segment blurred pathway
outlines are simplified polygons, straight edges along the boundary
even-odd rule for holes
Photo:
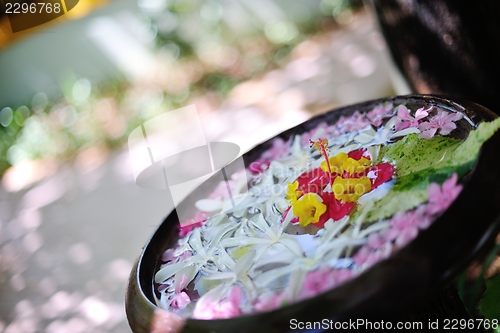
[[[142,189],[134,184],[126,148],[109,154],[97,149],[90,150],[71,165],[60,165],[40,162],[22,165],[10,170],[3,179],[0,193],[0,332],[13,333],[46,332],[50,333],[107,332],[130,332],[124,313],[124,295],[127,278],[133,263],[142,247],[172,207],[165,192]],[[370,15],[363,13],[356,16],[354,22],[343,30],[323,35],[301,44],[294,50],[292,61],[284,68],[272,72],[260,79],[246,82],[235,88],[220,110],[206,113],[202,99],[196,105],[201,112],[208,140],[230,141],[239,144],[245,150],[274,135],[307,119],[313,114],[333,107],[384,96],[395,93],[388,72],[388,57],[384,50],[384,44]]]

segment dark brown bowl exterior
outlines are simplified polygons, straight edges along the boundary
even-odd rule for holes
[[[184,318],[159,308],[154,303],[154,275],[159,266],[162,253],[176,244],[178,220],[175,212],[171,213],[159,227],[140,255],[130,276],[126,299],[127,318],[134,333],[159,332],[287,332],[291,330],[290,320],[295,319],[302,322],[309,322],[326,320],[338,322],[360,319],[374,320],[387,319],[403,316],[417,305],[421,304],[439,292],[443,286],[465,269],[476,256],[493,242],[500,228],[500,157],[500,131],[485,143],[472,173],[466,178],[463,191],[445,213],[436,220],[428,229],[421,231],[415,240],[389,258],[377,264],[356,278],[336,288],[312,298],[272,311],[221,320],[199,320]],[[322,122],[333,124],[340,118],[356,111],[367,112],[380,103],[391,102],[395,105],[404,103],[411,109],[432,105],[467,115],[475,124],[495,119],[496,115],[486,108],[468,101],[432,95],[407,95],[374,100],[334,110],[315,117],[277,136],[284,138],[313,129]],[[197,190],[187,197],[182,205],[190,205],[209,194],[215,185],[210,179]],[[271,144],[271,139],[254,148],[244,155],[246,165],[257,159]],[[457,135],[467,136],[466,131]]]

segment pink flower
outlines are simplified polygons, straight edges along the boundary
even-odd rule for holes
[[[384,240],[380,235],[379,233],[373,233],[369,235],[367,245],[372,249],[376,249],[380,247],[384,244]]]
[[[264,311],[278,309],[289,301],[286,296],[286,292],[265,292],[258,297],[254,305],[254,309],[258,311]]]
[[[360,130],[370,124],[370,123],[366,117],[358,111],[355,111],[351,116],[347,117],[341,116],[337,123],[333,125],[328,127],[328,134],[334,136],[338,136],[348,132]]]
[[[393,105],[391,102],[390,104],[384,105],[379,105],[372,109],[372,111],[368,112],[366,116],[374,126],[378,127],[381,125],[384,118],[388,118],[392,116]]]
[[[300,299],[310,298],[320,293],[329,289],[333,288],[336,283],[334,277],[333,270],[329,268],[323,268],[323,267],[311,272],[308,272],[304,280],[303,287],[300,295]]]
[[[457,185],[457,181],[458,177],[455,172],[451,177],[444,182],[441,187],[436,183],[431,183],[428,188],[428,193],[429,201],[426,206],[426,210],[428,214],[435,214],[443,211],[447,209],[460,193],[462,189],[462,185]]]
[[[264,159],[271,160],[275,160],[280,159],[289,154],[290,154],[290,149],[292,142],[293,136],[291,136],[286,142],[281,138],[278,137],[274,139],[272,143],[272,147],[263,153],[261,157]]]
[[[390,227],[384,233],[384,238],[388,241],[394,241],[397,246],[401,247],[405,245],[415,238],[418,234],[418,230],[421,228],[426,228],[430,224],[429,217],[424,214],[425,212],[419,209],[408,212],[400,212],[394,215],[390,222]]]
[[[365,246],[363,246],[363,247],[359,249],[355,255],[353,257],[354,263],[358,266],[362,266],[366,261],[371,252],[369,247]]]
[[[380,246],[376,249],[372,249],[371,250],[369,246],[365,246],[358,250],[358,251],[354,257],[354,261],[356,265],[362,267],[367,268],[384,259],[389,257],[392,252],[392,245],[390,241],[380,242]]]
[[[395,241],[395,243],[398,247],[402,247],[404,246],[414,239],[418,234],[418,228],[414,227],[411,227],[404,229],[400,232]]]
[[[204,213],[199,211],[196,211],[192,218],[188,219],[188,220],[181,223],[179,227],[179,236],[182,237],[186,236],[189,232],[191,232],[194,228],[201,227],[206,220],[208,216]]]
[[[200,299],[197,303],[193,313],[193,317],[197,319],[204,319],[208,320],[213,319],[225,319],[235,317],[241,314],[240,304],[242,300],[242,293],[240,288],[235,286],[231,290],[227,298],[217,301]]]
[[[177,310],[185,308],[191,301],[190,297],[184,292],[180,292],[182,293],[176,294],[172,297],[174,297],[170,304],[171,307],[175,310]]]
[[[335,270],[328,267],[322,267],[314,271],[308,272],[304,280],[303,287],[299,299],[304,299],[313,297],[321,293],[331,289],[340,284],[351,279],[354,275],[353,271],[347,269],[343,269]]]
[[[456,124],[454,122],[459,120],[463,117],[461,113],[449,113],[445,111],[440,110],[437,115],[431,118],[428,122],[424,122],[418,125],[418,128],[421,132],[419,137],[429,139],[433,137],[437,133],[438,129],[441,135],[447,135],[456,128]]]
[[[251,163],[248,169],[252,174],[256,175],[261,173],[266,170],[269,166],[271,161],[261,158]]]
[[[403,105],[398,106],[397,118],[395,124],[395,131],[399,131],[407,128],[419,126],[419,121],[424,118],[428,116],[428,111],[430,111],[432,107],[426,110],[422,107],[415,112],[415,117],[411,116],[407,107]]]
[[[346,269],[341,269],[337,271],[336,272],[334,276],[337,285],[338,285],[347,281],[353,278],[355,274],[352,270]]]

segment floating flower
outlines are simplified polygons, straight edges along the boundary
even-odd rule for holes
[[[368,148],[379,145],[386,144],[392,140],[399,137],[405,136],[409,134],[416,133],[420,133],[419,129],[415,127],[410,127],[397,131],[395,128],[395,124],[399,117],[395,116],[390,119],[384,126],[382,126],[375,131],[373,128],[369,128],[363,131],[356,136],[354,140]]]
[[[196,211],[196,212],[193,216],[193,217],[184,222],[179,225],[179,236],[183,237],[185,236],[195,228],[201,227],[206,220],[208,216],[208,215],[202,212],[198,211]]]
[[[328,165],[329,163],[331,172],[339,174],[342,174],[343,172],[342,166],[345,161],[349,158],[347,153],[342,152],[332,157],[328,157],[328,163],[326,161],[322,162],[320,166],[323,171],[327,172],[330,170],[329,169]]]
[[[328,134],[332,135],[333,137],[341,135],[348,132],[354,132],[364,128],[370,124],[369,120],[367,119],[365,115],[360,113],[359,111],[355,111],[352,115],[347,117],[341,116],[335,125],[328,127]]]
[[[293,210],[293,214],[299,218],[299,224],[304,227],[311,223],[315,223],[319,222],[320,217],[327,209],[326,205],[322,203],[322,199],[318,195],[314,193],[307,193],[292,204]]]
[[[462,185],[457,185],[457,180],[458,178],[455,172],[451,177],[444,182],[441,187],[436,183],[431,183],[428,188],[428,192],[429,200],[428,204],[426,205],[426,209],[429,214],[434,214],[438,213],[447,209],[460,193],[462,189]]]
[[[397,118],[395,124],[395,130],[400,131],[404,129],[412,127],[416,128],[419,124],[419,121],[428,116],[428,112],[433,108],[431,107],[425,111],[423,107],[415,111],[415,117],[411,116],[407,107],[403,105],[398,106]]]
[[[265,292],[258,297],[254,305],[256,310],[261,311],[273,310],[285,305],[290,301],[287,296],[285,292]]]
[[[336,281],[334,280],[333,269],[326,267],[322,267],[314,271],[308,272],[305,277],[300,297],[302,299],[309,298],[334,287]]]
[[[362,172],[367,169],[370,165],[370,160],[367,159],[363,157],[358,160],[351,158],[347,158],[342,165],[342,174],[347,173],[351,175]]]
[[[252,174],[256,175],[261,173],[266,170],[269,166],[270,165],[270,161],[262,158],[259,159],[251,163],[248,169]]]
[[[197,319],[203,319],[207,320],[216,319],[225,319],[235,317],[242,313],[240,306],[242,298],[242,293],[240,288],[235,286],[230,291],[228,297],[217,301],[212,300],[208,299],[204,300],[203,297],[198,301],[195,308],[193,313],[193,317]],[[209,291],[205,296],[211,296]]]
[[[392,103],[388,103],[390,104],[376,106],[372,111],[368,112],[366,116],[374,126],[379,127],[382,123],[384,118],[388,118],[392,117],[393,113],[392,111],[394,107]]]
[[[290,137],[289,140],[285,141],[281,138],[277,137],[279,138],[275,138],[272,142],[272,146],[270,149],[263,153],[261,157],[264,159],[271,160],[278,160],[284,157],[290,153],[290,147],[292,143],[293,137]]]
[[[439,129],[439,134],[443,135],[447,135],[456,128],[455,122],[462,118],[462,113],[449,113],[445,111],[440,110],[437,115],[433,117],[427,122],[419,123],[418,128],[421,132],[419,137],[429,139],[433,137]]]
[[[302,191],[298,191],[299,182],[297,181],[288,184],[288,191],[286,195],[286,199],[292,202],[292,203],[298,200],[302,193]]]
[[[174,310],[179,310],[185,308],[191,301],[190,297],[184,292],[180,292],[179,294],[175,294],[172,301],[170,305]]]
[[[368,177],[354,178],[344,178],[340,176],[336,177],[332,186],[332,190],[336,198],[345,202],[354,202],[358,200],[360,196],[370,191],[372,187],[372,183]]]
[[[319,228],[323,228],[326,222],[331,219],[337,221],[341,219],[350,214],[355,206],[355,202],[345,202],[340,200],[335,197],[334,193],[330,192],[322,192],[320,196],[327,208],[326,213],[322,214],[318,222],[313,225]]]
[[[323,171],[328,172],[328,164],[330,165],[330,169],[332,173],[342,175],[346,172],[350,174],[358,173],[363,171],[370,166],[370,160],[362,156],[366,153],[366,149],[360,149],[351,152],[348,154],[342,152],[332,157],[328,157],[328,163],[326,161],[322,162],[320,166]]]

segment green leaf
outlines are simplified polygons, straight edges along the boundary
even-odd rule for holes
[[[486,281],[486,290],[480,301],[479,307],[481,312],[486,318],[491,320],[495,319],[500,320],[500,274],[487,280]]]
[[[429,166],[434,166],[434,168],[439,165],[446,166],[443,162],[449,160],[454,150],[460,143],[460,141],[452,138],[439,136],[429,139],[420,139],[417,134],[410,134],[401,140],[381,148],[379,159],[383,158],[396,165],[396,175],[398,178],[429,169]]]
[[[463,164],[472,160],[476,159],[476,158],[483,143],[491,137],[500,127],[500,117],[491,122],[484,122],[480,124],[477,129],[470,132],[468,137],[462,144],[458,146],[456,150],[453,154],[453,157],[450,162],[450,165],[458,165]]]
[[[393,188],[382,198],[376,201],[373,206],[368,212],[364,220],[366,222],[376,221],[380,219],[384,219],[389,217],[400,211],[405,211],[410,210],[427,201],[428,198],[427,189],[417,189],[402,191]],[[355,220],[359,214],[363,211],[362,205],[353,215],[351,219]]]
[[[477,129],[470,132],[468,138],[462,141],[447,137],[437,136],[430,139],[425,139],[419,138],[417,134],[412,134],[407,136],[403,139],[381,148],[379,158],[379,162],[386,160],[396,165],[395,173],[397,177],[396,184],[394,190],[404,191],[411,189],[423,189],[427,187],[429,183],[434,182],[441,183],[450,177],[453,173],[457,173],[460,178],[470,171],[474,164],[482,144],[493,135],[500,126],[500,118],[494,121],[480,124]]]

